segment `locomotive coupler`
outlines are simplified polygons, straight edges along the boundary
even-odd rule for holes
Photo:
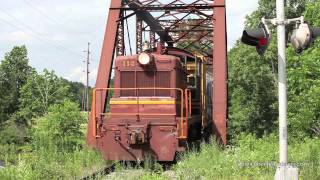
[[[147,133],[147,128],[145,127],[130,127],[129,130],[128,137],[128,141],[130,145],[135,145],[144,144],[148,142]]]

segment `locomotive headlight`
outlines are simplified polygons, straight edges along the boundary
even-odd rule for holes
[[[146,65],[150,63],[152,59],[152,56],[147,53],[143,53],[139,54],[138,58],[138,62],[142,65]]]

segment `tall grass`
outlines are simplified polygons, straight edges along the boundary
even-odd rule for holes
[[[99,153],[93,150],[86,148],[68,152],[61,152],[43,149],[29,153],[24,153],[20,154],[19,160],[14,164],[12,164],[3,169],[0,170],[0,179],[19,179],[23,180],[44,179],[77,179],[84,176],[97,169],[100,169],[105,163],[102,159]]]
[[[278,140],[276,136],[272,135],[259,139],[256,138],[250,135],[246,135],[240,137],[236,146],[223,149],[218,146],[214,141],[209,144],[202,144],[200,152],[190,152],[185,154],[180,162],[176,165],[174,169],[177,175],[182,179],[251,179],[272,179],[276,170],[278,158]],[[291,164],[299,167],[300,177],[307,179],[319,179],[320,177],[319,161],[320,153],[320,139],[306,139],[302,142],[294,142],[289,145],[289,161]]]
[[[181,156],[177,164],[173,166],[169,173],[162,170],[156,162],[148,162],[144,169],[137,170],[142,172],[134,174],[130,170],[126,173],[126,168],[121,168],[120,176],[115,176],[114,179],[152,179],[156,180],[169,179],[188,179],[192,180],[201,179],[273,179],[278,160],[278,140],[277,136],[273,135],[258,139],[251,135],[242,135],[237,140],[235,145],[223,148],[215,142],[201,144],[200,150],[195,150],[187,152]],[[86,148],[78,149],[72,152],[58,151],[51,149],[41,148],[36,151],[21,153],[17,162],[4,169],[0,170],[0,179],[72,179],[76,179],[102,167],[105,163],[97,152]],[[289,143],[289,162],[299,167],[299,176],[303,179],[320,179],[320,139],[314,138],[296,142]]]

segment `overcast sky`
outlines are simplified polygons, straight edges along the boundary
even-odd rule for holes
[[[107,10],[111,0],[12,0],[0,0],[0,59],[3,59],[5,53],[11,50],[15,45],[26,45],[29,53],[30,64],[40,72],[45,68],[55,71],[58,75],[73,81],[85,81],[85,75],[84,71],[85,64],[81,61],[85,60],[85,50],[88,42],[91,42],[92,60],[91,65],[90,84],[93,85],[96,77],[99,58],[101,50],[107,16]],[[253,11],[257,8],[257,0],[227,0],[228,41],[228,48],[231,48],[235,42],[241,35],[245,16]]]

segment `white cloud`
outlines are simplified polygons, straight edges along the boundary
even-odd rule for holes
[[[96,81],[96,79],[98,72],[98,67],[95,67],[94,69],[93,67],[90,73],[90,78],[89,78],[91,83],[89,84],[94,85],[93,81],[94,83]]]
[[[86,81],[86,75],[83,67],[82,66],[78,66],[74,68],[73,68],[68,76],[64,77],[67,79],[71,81],[75,81],[85,83]]]
[[[238,40],[242,33],[244,26],[245,18],[246,16],[251,14],[258,6],[258,0],[228,0],[226,1],[227,11],[227,21],[228,41],[228,49],[232,48],[237,39]]]
[[[5,35],[5,39],[4,40],[11,42],[18,42],[31,40],[33,37],[29,34],[25,32],[21,31],[13,31],[15,32],[11,32]]]
[[[59,76],[67,77],[71,80],[83,82],[85,75],[79,68],[86,56],[82,51],[86,49],[87,42],[91,42],[92,58],[96,61],[99,59],[104,33],[107,11],[111,0],[76,0],[57,0],[53,1],[33,0],[13,0],[9,1],[0,1],[0,41],[0,61],[6,52],[10,51],[13,46],[25,44],[28,48],[30,64],[40,72],[45,68],[55,71]],[[94,86],[96,72],[93,66],[90,80]]]
[[[82,66],[78,66],[72,69],[68,76],[65,76],[65,79],[72,81],[79,82],[86,84],[86,68],[84,63]],[[90,86],[94,86],[96,79],[96,78],[98,71],[98,67],[94,66],[89,68],[89,82]]]

